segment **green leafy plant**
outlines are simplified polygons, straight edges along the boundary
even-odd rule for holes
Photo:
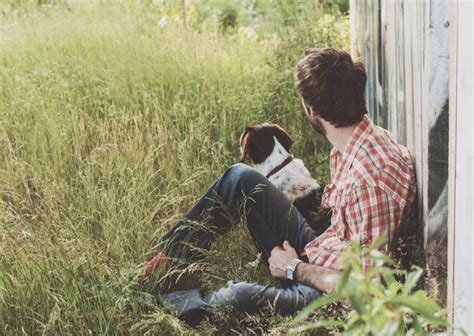
[[[372,244],[369,249],[365,249],[354,243],[343,256],[343,267],[344,271],[338,282],[337,290],[315,301],[302,311],[290,324],[290,333],[300,333],[305,331],[331,328],[339,329],[343,335],[431,335],[444,330],[448,327],[445,311],[437,305],[434,299],[430,298],[424,290],[417,288],[423,269],[414,266],[411,271],[396,270],[394,260],[377,249],[384,240],[380,239]],[[345,321],[333,320],[327,320],[311,321],[311,317],[314,312],[322,307],[341,300],[346,300],[350,308]],[[371,269],[366,274],[363,270],[360,256],[365,253],[369,254],[371,261]],[[398,278],[403,278],[404,282],[399,281]]]

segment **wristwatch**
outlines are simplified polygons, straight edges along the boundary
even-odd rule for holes
[[[295,280],[294,279],[295,270],[297,266],[303,260],[297,259],[293,259],[287,266],[286,271],[286,275],[287,279],[291,280]]]

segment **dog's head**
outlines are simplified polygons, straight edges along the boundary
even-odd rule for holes
[[[246,127],[240,137],[241,159],[243,161],[250,158],[254,164],[258,164],[264,161],[272,152],[275,144],[274,136],[282,146],[289,152],[292,145],[293,141],[287,132],[282,128],[275,124],[265,123],[263,124],[259,124]]]

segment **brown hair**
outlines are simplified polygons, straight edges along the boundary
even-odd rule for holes
[[[295,81],[296,90],[303,100],[308,105],[323,119],[338,127],[350,126],[358,123],[367,112],[364,93],[367,76],[364,66],[361,62],[353,62],[350,55],[346,51],[332,48],[324,49],[307,49],[304,56],[296,66]]]

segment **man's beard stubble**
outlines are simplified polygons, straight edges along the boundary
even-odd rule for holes
[[[321,120],[317,119],[313,121],[310,121],[310,123],[313,129],[318,133],[324,136],[326,136],[326,129],[325,131],[323,124],[319,121]]]

